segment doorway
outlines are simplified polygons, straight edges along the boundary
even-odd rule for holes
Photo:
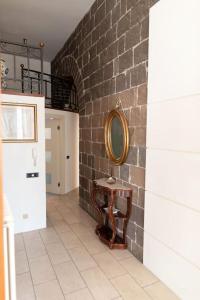
[[[46,141],[45,151],[46,153],[46,189],[47,193],[60,194],[61,192],[62,179],[61,164],[61,159],[62,155],[61,150],[62,150],[61,143],[61,121],[59,118],[55,117],[50,117],[46,116],[46,122],[45,126],[46,136],[45,135]]]
[[[66,194],[75,189],[79,187],[79,115],[76,113],[68,111],[64,111],[49,109],[45,109],[45,115],[46,145],[46,189],[48,193],[59,194]]]

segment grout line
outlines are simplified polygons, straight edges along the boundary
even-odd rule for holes
[[[50,263],[55,275],[55,279],[53,279],[46,282],[56,281],[54,280],[56,280],[60,287],[62,293],[64,297],[71,294],[75,293],[86,288],[87,288],[93,299],[94,299],[93,295],[82,274],[83,273],[89,270],[95,269],[99,269],[104,275],[106,279],[117,293],[119,294],[119,296],[112,298],[117,300],[120,297],[124,297],[121,294],[115,287],[112,283],[112,280],[114,280],[117,278],[122,277],[126,275],[128,275],[137,283],[140,288],[142,288],[145,293],[150,297],[150,295],[146,293],[145,288],[159,282],[159,279],[153,283],[148,285],[142,286],[138,283],[136,279],[123,267],[123,261],[132,258],[130,257],[129,257],[118,260],[105,248],[105,251],[97,253],[98,254],[91,254],[86,247],[83,242],[73,229],[73,224],[69,224],[64,220],[62,220],[65,224],[69,226],[71,230],[80,242],[82,247],[85,249],[89,256],[90,257],[94,260],[97,265],[98,266],[92,267],[91,267],[82,271],[79,270],[74,261],[73,258],[68,250],[65,246],[60,236],[55,229],[56,225],[52,224],[52,226],[46,228],[52,228],[55,232],[59,239],[59,243],[63,244],[64,249],[71,259],[70,261],[72,262],[78,273],[85,285],[86,286],[70,293],[65,294],[62,289],[60,282],[55,271],[54,266],[51,260],[48,252],[47,249],[48,244],[45,244],[42,237],[40,230],[38,230],[41,241],[45,249],[46,255],[48,256]],[[124,274],[120,274],[111,278],[108,278],[106,274],[101,267],[99,263],[95,260],[94,256],[96,255],[100,255],[102,253],[109,253],[112,257],[116,263],[117,263],[122,267],[125,272]],[[34,290],[35,298],[36,296],[35,287],[43,284],[45,283],[34,284],[30,270],[30,266],[29,261],[27,255],[24,239],[23,235],[22,234],[24,249],[25,247],[25,251],[29,267],[29,272],[31,277],[33,290]],[[55,211],[60,215],[61,215],[57,209],[55,206]],[[87,227],[93,229],[91,225]],[[76,248],[80,248],[75,246],[72,250]],[[77,224],[83,224],[81,223],[74,223]],[[72,208],[69,209],[72,211],[73,214]],[[63,233],[67,232],[69,231],[65,231]],[[144,265],[142,266],[146,269]],[[53,243],[57,243],[58,242],[53,242]],[[100,240],[99,243],[101,243]],[[58,265],[60,264],[55,264]]]
[[[71,226],[72,225],[74,224],[69,224],[70,227],[72,231],[76,236],[79,240],[81,244],[87,252],[90,257],[94,260],[97,265],[97,266],[86,269],[82,271],[79,270],[75,263],[74,264],[80,275],[86,285],[86,286],[90,292],[90,294],[92,294],[90,289],[82,274],[82,272],[83,272],[97,268],[99,268],[102,272],[108,281],[112,286],[117,293],[118,293],[118,292],[111,282],[110,280],[103,271],[99,265],[94,258],[92,254],[89,253],[89,252],[79,237],[76,233]],[[70,253],[68,254],[72,257]],[[74,263],[73,257],[72,260]],[[107,252],[106,249],[105,252]],[[83,208],[82,210],[84,211]],[[80,224],[79,222],[78,224]]]
[[[64,293],[60,284],[60,282],[58,278],[52,263],[49,255],[45,244],[44,244],[40,231],[39,233],[42,240],[42,242],[44,246],[47,253],[47,255],[49,259],[49,261],[53,270],[56,280],[60,288],[64,298],[65,299]]]
[[[105,252],[103,252],[93,255],[93,257],[97,255],[97,256],[103,254],[107,253],[114,259],[115,263],[116,263],[123,269],[124,273],[120,274],[114,276],[109,278],[107,274],[106,276],[106,273],[101,266],[101,264],[97,262],[95,258],[94,259],[100,269],[104,274],[109,281],[111,281],[111,280],[121,276],[123,276],[127,274],[128,274],[128,273],[125,268],[121,265],[119,261],[115,259],[115,258],[112,254],[105,250]]]
[[[157,151],[168,152],[172,152],[186,154],[191,154],[200,155],[200,150],[198,151],[185,150],[181,150],[170,148],[172,149],[168,148],[165,148],[167,149],[163,148],[155,147],[147,146],[146,149],[149,150]]]
[[[177,97],[167,98],[163,100],[161,100],[161,99],[149,102],[148,100],[147,105],[151,105],[159,103],[162,103],[176,101],[181,101],[185,100],[189,97],[196,97],[200,96],[200,94],[195,93],[193,94],[189,95],[191,94],[189,94]],[[147,97],[148,99],[149,101],[149,97]],[[152,98],[151,99],[152,101]]]
[[[145,288],[146,286],[154,284],[160,281],[158,277],[152,273],[149,269],[147,269],[145,265],[139,261],[135,256],[134,258],[136,259],[136,263],[137,263],[146,271],[151,272],[154,277],[156,278],[155,281],[150,284],[145,285],[141,285],[135,277],[136,276],[133,276],[131,272],[127,270],[126,269],[127,273],[127,275],[128,273],[141,288]],[[122,265],[123,261],[128,260],[133,258],[130,257],[128,258],[126,258],[120,261],[120,265],[121,263]]]
[[[71,261],[76,269],[79,275],[83,281],[85,285],[84,289],[85,288],[89,288],[88,289],[91,295],[91,292],[88,285],[87,284],[83,277],[81,273],[74,262],[69,251],[66,248],[63,242],[60,237],[59,235],[59,237],[65,249],[71,258]],[[69,226],[71,230],[79,240],[81,243],[82,244],[81,240],[79,238],[76,233],[72,230],[71,225],[72,225],[74,224],[69,224],[64,220],[65,223]],[[87,251],[86,247],[83,244],[83,246],[86,250]],[[62,289],[61,287],[62,292],[63,292],[65,298],[66,293],[65,295],[64,293]],[[73,292],[78,292],[80,289],[76,291]],[[58,278],[59,286],[60,284],[59,280]],[[59,213],[57,209],[55,210]],[[71,208],[70,209],[71,211]],[[57,278],[57,275],[56,276]]]
[[[156,284],[162,281],[159,280],[158,278],[158,280],[154,282],[143,286],[143,289],[147,288]]]
[[[23,275],[29,273],[30,273],[30,269],[29,271],[20,273],[16,273],[16,276],[20,275],[18,276]]]
[[[178,206],[186,208],[196,213],[200,213],[200,210],[190,207],[187,205],[179,202],[175,200],[173,200],[162,195],[156,193],[147,189],[145,189],[145,192],[147,192],[157,197],[161,198],[166,201],[171,202],[177,205]]]
[[[23,234],[22,232],[22,237],[25,250],[27,260],[29,269],[30,276],[32,284],[33,291],[34,293],[35,299],[37,299],[36,294],[36,292],[34,286],[33,279],[31,271],[30,264],[27,253],[27,251],[24,238]]]
[[[43,282],[35,284],[34,283],[34,287],[37,287],[45,284],[51,282],[57,281],[56,277],[55,279],[53,279]]]
[[[92,298],[92,299],[96,300],[95,299],[91,293],[88,287],[86,286],[87,287],[80,288],[80,289],[73,292],[67,293],[63,295],[65,296],[69,296],[74,294],[80,291],[87,289],[90,294]]]

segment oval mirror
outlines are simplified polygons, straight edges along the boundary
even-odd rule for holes
[[[106,151],[109,158],[117,165],[119,165],[123,163],[126,159],[128,153],[129,141],[129,135],[127,121],[125,115],[121,112],[117,110],[112,110],[109,114],[106,119],[105,126],[105,133],[104,131],[105,141]]]

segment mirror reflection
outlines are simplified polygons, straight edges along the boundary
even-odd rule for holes
[[[111,129],[111,136],[112,150],[115,157],[118,158],[122,155],[123,150],[124,146],[123,129],[122,124],[120,120],[117,116],[114,116],[112,120]]]
[[[129,145],[129,135],[128,126],[125,114],[117,109],[115,109],[111,111],[110,112],[106,118],[104,131],[105,143],[106,152],[108,157],[115,165],[119,165],[123,164],[126,159],[128,153]]]

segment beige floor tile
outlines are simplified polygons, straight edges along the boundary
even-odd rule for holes
[[[104,252],[108,250],[108,247],[101,242],[98,237],[93,237],[89,239],[82,240],[82,242],[87,249],[89,253],[93,255]]]
[[[94,268],[86,271],[84,271],[81,273],[91,292],[93,296],[96,300],[110,300],[116,298],[119,296],[116,290],[111,284],[102,271],[98,268]]]
[[[56,226],[60,225],[64,223],[66,224],[66,221],[65,223],[64,219],[58,219],[60,220],[55,220],[51,221],[52,223],[53,228],[55,229],[55,225]]]
[[[63,219],[67,222],[66,223],[70,225],[73,224],[78,223],[81,221],[72,213],[74,212],[68,212],[70,213],[66,213],[64,217],[63,215]]]
[[[56,225],[54,225],[54,227],[55,231],[59,234],[58,235],[61,233],[68,232],[66,231],[71,231],[71,229],[69,225],[67,224],[65,223],[67,222],[62,221],[60,222]]]
[[[16,252],[20,251],[25,250],[24,242],[23,239],[23,235],[21,234],[15,234],[15,252]]]
[[[66,249],[71,249],[75,248],[80,247],[82,246],[81,242],[75,234],[75,233],[70,231],[68,232],[62,233],[61,232],[60,237]]]
[[[118,291],[124,300],[150,300],[151,298],[144,292],[143,288],[141,288],[129,274],[128,274],[112,279],[111,281],[112,283]]]
[[[22,274],[28,272],[29,272],[29,267],[27,258],[26,253],[23,249],[22,251],[18,251],[15,256],[16,258],[15,263],[16,261],[16,274]]]
[[[170,290],[161,282],[158,282],[145,288],[145,291],[150,295],[151,299],[156,300],[180,300],[180,298],[179,298]]]
[[[57,242],[59,243],[55,243],[47,244],[46,247],[48,254],[53,265],[54,264],[58,264],[66,262],[70,260],[72,260],[71,259],[65,248],[61,242]]]
[[[178,298],[134,257],[128,250],[111,250],[102,243],[94,233],[96,223],[79,205],[79,197],[77,192],[74,191],[67,195],[49,195],[47,201],[47,209],[50,226],[46,229],[40,231],[36,230],[22,234],[15,235],[15,242],[17,281],[17,300],[31,300],[35,299],[32,281],[33,278],[37,295],[37,300],[62,300],[64,295],[66,300],[89,300],[93,299],[100,300],[130,300],[174,300]],[[26,257],[25,250],[27,252],[32,278],[29,272],[29,266]],[[85,281],[90,288],[86,288]],[[57,274],[59,282],[55,279]],[[127,272],[129,274],[122,275]]]
[[[81,223],[82,219],[92,220],[90,219],[92,219],[90,215],[79,206],[72,208],[73,212],[75,215],[80,221]]]
[[[68,212],[70,210],[66,205],[64,201],[57,201],[57,205],[56,208],[60,213],[66,209]]]
[[[38,284],[46,282],[52,280],[56,279],[56,277],[54,271],[52,267],[49,259],[47,255],[41,257],[33,259],[30,262],[30,269],[33,281],[34,284]]]
[[[75,207],[76,209],[77,207],[78,206],[79,206],[77,199],[69,199],[71,198],[67,196],[66,198],[65,196],[64,202],[67,208],[72,209]]]
[[[106,276],[109,279],[117,276],[122,275],[127,273],[123,267],[117,262],[109,252],[105,252],[93,256],[95,260]]]
[[[58,206],[57,209],[57,210],[61,215],[64,219],[65,217],[65,216],[69,214],[73,214],[74,213],[70,210],[72,209],[67,208],[65,204],[63,202],[63,204]]]
[[[75,207],[77,207],[77,203],[76,205],[77,202],[73,204],[71,200],[67,197],[67,198],[63,200],[64,205],[65,203],[66,208],[70,209],[70,210],[74,208]]]
[[[76,248],[69,250],[69,252],[74,262],[79,270],[80,271],[86,270],[90,268],[96,267],[97,265],[95,261],[84,247],[79,247],[81,248]]]
[[[87,288],[83,289],[82,289],[76,292],[66,295],[65,294],[65,299],[68,300],[92,300],[94,299],[91,294]]]
[[[40,239],[40,235],[39,230],[34,230],[32,231],[31,231],[23,233],[23,236],[25,243],[28,242],[32,241],[36,239]]]
[[[59,238],[55,230],[53,229],[55,228],[47,228],[40,230],[40,233],[43,241],[45,245],[51,243],[55,243],[59,241]]]
[[[84,224],[78,223],[77,224],[73,224],[70,226],[73,232],[82,240],[89,239],[93,239],[95,235],[95,234],[92,228],[82,225]]]
[[[119,249],[113,249],[111,250],[108,248],[109,253],[117,260],[120,260],[132,257],[134,256],[126,249],[123,250]]]
[[[80,275],[78,271],[73,262],[70,261],[62,264],[56,265],[55,264],[54,269],[55,271],[60,284],[64,294],[66,294],[74,292],[80,289],[85,287],[85,284]]]
[[[52,201],[48,201],[46,211],[47,211],[47,215],[51,215],[52,214],[56,211],[57,203],[58,202]]]
[[[33,241],[29,240],[25,242],[25,246],[28,258],[29,259],[40,257],[45,255],[46,253],[46,252],[45,248],[41,239],[34,239]]]
[[[88,241],[92,241],[96,239],[97,238],[95,234],[93,232],[89,231],[88,231],[87,235],[80,235],[79,239],[80,239],[82,243]]]
[[[88,215],[88,216],[86,219],[85,217],[81,219],[81,223],[85,225],[86,226],[93,228],[93,230],[95,230],[97,223],[95,220]]]
[[[49,212],[47,213],[48,217],[50,220],[53,225],[55,222],[63,220],[63,217],[60,215],[61,214],[56,211],[52,211],[54,212]]]
[[[84,215],[88,215],[86,211],[85,211],[78,205],[74,207],[73,210],[74,214],[78,217]]]
[[[17,295],[17,300],[35,300],[35,296],[33,288],[33,286],[31,278],[30,273],[23,273],[25,274],[17,275],[16,277]]]
[[[36,284],[35,289],[37,300],[63,300],[65,299],[59,284],[58,284],[57,280],[52,280],[54,281],[50,281],[43,284],[37,285]]]
[[[132,256],[131,258],[120,260],[121,265],[125,268],[134,279],[138,282],[140,286],[145,287],[143,286],[149,285],[158,281],[158,278],[153,275],[149,270],[145,268],[145,266],[141,263],[134,257]]]

